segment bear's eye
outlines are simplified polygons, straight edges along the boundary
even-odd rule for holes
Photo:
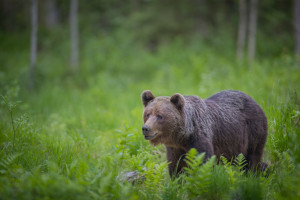
[[[146,118],[149,118],[150,114],[146,114]]]
[[[162,120],[163,117],[161,115],[157,115],[157,119],[160,120]]]

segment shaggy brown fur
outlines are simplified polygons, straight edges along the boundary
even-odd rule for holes
[[[200,153],[205,152],[205,160],[215,154],[218,157],[223,156],[229,160],[241,153],[246,157],[248,164],[248,168],[255,170],[265,165],[260,162],[267,136],[267,119],[263,111],[257,103],[249,96],[239,91],[223,91],[212,96],[204,100],[196,96],[183,96],[180,94],[175,94],[171,97],[156,97],[148,90],[142,93],[142,100],[145,107],[143,115],[144,121],[144,125],[142,129],[145,139],[149,140],[151,144],[156,145],[160,143],[165,144],[167,151],[167,159],[169,163],[169,171],[170,175],[180,173],[185,165],[184,160],[184,156],[191,148],[195,148]]]

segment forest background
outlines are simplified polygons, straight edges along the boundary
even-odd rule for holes
[[[0,195],[0,199],[227,199],[300,199],[300,124],[300,102],[299,98],[300,80],[300,0],[227,0],[223,1],[211,0],[130,0],[126,1],[114,0],[85,1],[81,0],[61,1],[55,0],[0,0]],[[178,93],[206,98],[217,92],[227,89],[241,90],[254,98],[266,112],[269,125],[269,133],[263,160],[270,165],[269,174],[246,173],[242,170],[244,163],[243,155],[236,158],[236,165],[230,165],[230,161],[222,160],[223,164],[214,166],[214,159],[200,166],[203,156],[198,156],[192,151],[188,154],[189,168],[184,175],[171,179],[168,174],[164,146],[153,147],[143,137],[141,132],[143,107],[140,98],[141,91],[149,89],[157,96]]]

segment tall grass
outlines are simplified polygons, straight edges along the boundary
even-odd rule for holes
[[[27,66],[27,49],[20,49],[20,59],[15,59],[14,54],[5,53],[6,58],[2,58],[4,67],[0,74],[2,78],[0,93],[8,102],[1,101],[0,119],[0,199],[188,199],[296,199],[300,197],[299,165],[300,161],[299,138],[300,131],[299,122],[299,67],[293,63],[293,58],[286,54],[272,60],[258,59],[250,69],[245,63],[236,63],[234,57],[216,47],[209,47],[199,40],[187,43],[181,40],[160,46],[156,52],[150,52],[128,39],[117,34],[112,36],[99,36],[87,37],[81,50],[81,69],[77,75],[69,75],[67,68],[67,60],[64,55],[68,50],[66,44],[41,51],[37,71],[36,87],[34,92],[29,92],[25,89]],[[252,173],[246,173],[241,170],[242,158],[238,161],[239,165],[230,165],[229,161],[223,160],[223,165],[215,165],[214,158],[201,166],[202,155],[197,156],[193,151],[189,152],[188,161],[190,165],[185,174],[171,180],[167,172],[167,166],[164,146],[154,147],[144,140],[141,132],[143,107],[139,95],[146,89],[151,89],[155,95],[171,95],[177,92],[187,95],[198,95],[204,99],[221,90],[231,89],[244,91],[254,98],[264,109],[269,121],[269,134],[263,160],[271,165],[269,175],[256,175]],[[16,106],[12,111],[13,121],[16,126],[15,137],[11,121],[9,104]],[[0,53],[8,51],[2,47]],[[12,45],[18,45],[11,41]]]

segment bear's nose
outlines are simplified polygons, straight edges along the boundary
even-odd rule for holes
[[[150,127],[146,125],[145,124],[142,128],[143,134],[145,135],[150,131]]]

